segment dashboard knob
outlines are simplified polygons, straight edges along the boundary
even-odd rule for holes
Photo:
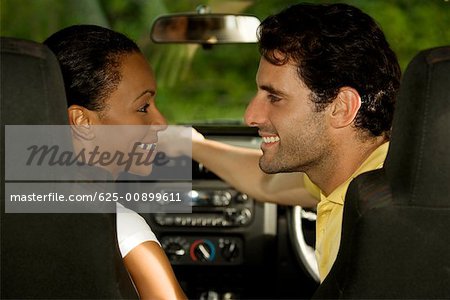
[[[245,209],[240,210],[236,216],[235,218],[235,222],[242,225],[247,224],[250,220],[252,215],[251,211],[247,208],[243,208]]]
[[[206,291],[208,292],[203,292],[200,296],[200,300],[219,300],[219,294],[217,292],[213,291]]]
[[[230,192],[226,191],[217,191],[213,193],[212,198],[213,204],[216,206],[227,206],[230,204],[232,197]]]
[[[164,238],[161,243],[161,245],[168,257],[171,262],[177,261],[178,260],[186,254],[188,245],[187,246],[187,242],[183,239],[179,238],[174,238],[168,237],[170,238]]]
[[[248,196],[247,194],[239,193],[235,196],[237,197],[235,198],[237,202],[243,203],[247,201],[248,200]]]
[[[170,243],[170,244],[166,246],[165,251],[170,260],[172,260],[177,259],[185,254],[185,251],[181,245],[174,243]]]
[[[236,242],[232,241],[225,241],[221,246],[222,248],[221,253],[223,258],[228,261],[230,262],[237,258],[239,254],[239,249]]]
[[[250,210],[251,209],[246,208],[239,210],[234,209],[236,208],[225,209],[224,214],[225,220],[226,220],[232,223],[230,224],[237,225],[246,225],[251,220],[252,214]]]
[[[214,260],[215,258],[215,248],[212,242],[208,240],[196,240],[191,246],[190,251],[190,255],[192,260],[194,261],[209,262]]]

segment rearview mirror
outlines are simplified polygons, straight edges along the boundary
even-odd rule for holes
[[[205,14],[178,14],[162,16],[156,19],[152,26],[151,35],[151,39],[156,43],[194,43],[206,45],[230,43],[257,43],[257,31],[260,21],[257,17],[249,15],[215,14],[207,13]]]

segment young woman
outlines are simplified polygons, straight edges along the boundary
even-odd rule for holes
[[[91,136],[96,136],[98,144],[126,154],[131,145],[139,145],[137,149],[143,155],[153,151],[157,138],[157,133],[167,126],[164,118],[155,106],[156,84],[152,70],[136,44],[124,35],[102,27],[93,25],[76,25],[61,30],[52,35],[44,42],[55,54],[60,64],[65,84],[68,106],[69,123],[75,128],[74,147],[80,147],[88,150],[93,148]],[[141,299],[177,299],[186,298],[176,279],[170,264],[158,241],[145,220],[136,213],[118,205],[117,226],[119,247],[125,264],[139,293]],[[93,167],[97,167],[107,171],[115,179],[123,170],[140,175],[147,175],[152,171],[149,166],[132,164],[127,166],[123,164],[105,164],[93,163]],[[125,132],[114,131],[114,135],[119,137],[119,142],[100,130],[126,130],[127,126],[115,126],[117,125],[132,125],[142,129]]]

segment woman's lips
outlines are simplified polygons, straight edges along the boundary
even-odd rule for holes
[[[156,143],[142,143],[142,142],[137,146],[140,148],[144,150],[145,151],[149,151],[147,152],[154,151],[156,147]]]

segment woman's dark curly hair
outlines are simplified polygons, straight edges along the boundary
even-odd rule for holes
[[[100,26],[94,25],[75,25],[63,29],[55,33],[45,40],[44,42],[56,56],[59,62],[62,72],[64,80],[67,98],[68,106],[75,104],[82,106],[95,111],[102,111],[105,107],[105,100],[117,87],[121,80],[120,61],[123,55],[138,52],[141,52],[135,42],[122,34]]]
[[[391,49],[382,31],[372,18],[357,8],[344,4],[313,5],[309,4],[298,4],[285,9],[276,15],[270,16],[263,21],[259,29],[259,46],[261,55],[273,64],[282,65],[290,61],[297,65],[299,77],[312,92],[310,99],[315,103],[317,111],[321,111],[337,97],[340,88],[348,86],[357,90],[361,97],[361,107],[354,122],[354,126],[369,132],[374,136],[384,135],[389,137],[393,114],[396,95],[399,88],[401,72],[395,53]]]

